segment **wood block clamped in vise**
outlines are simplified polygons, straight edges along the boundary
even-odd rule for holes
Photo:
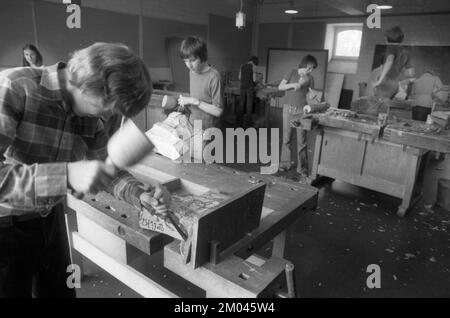
[[[167,187],[171,194],[170,214],[164,219],[150,212],[151,206],[140,212],[139,225],[143,228],[162,233],[182,241],[182,254],[184,263],[196,268],[211,260],[211,250],[217,258],[219,253],[244,237],[259,225],[266,184],[251,178],[254,182],[246,183],[241,192],[234,195],[225,194],[213,188],[207,188],[199,184],[187,182],[182,179],[171,180]],[[212,249],[209,243],[214,241],[219,242]]]

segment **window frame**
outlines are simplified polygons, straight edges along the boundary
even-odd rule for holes
[[[358,61],[360,57],[361,48],[362,42],[363,26],[361,22],[361,25],[337,25],[333,26],[333,34],[332,55],[332,59],[344,61]],[[358,56],[353,57],[349,56],[346,56],[336,55],[337,39],[340,32],[346,31],[350,31],[351,30],[356,30],[361,32],[361,44],[359,48],[359,51]]]

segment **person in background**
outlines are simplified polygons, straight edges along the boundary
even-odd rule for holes
[[[303,113],[303,108],[307,103],[307,95],[310,90],[314,88],[314,79],[311,73],[318,65],[316,58],[311,55],[306,55],[301,61],[298,68],[287,73],[279,84],[278,89],[286,91],[286,104],[283,105],[283,131],[280,170],[289,170],[291,167],[291,153],[290,149],[291,145],[293,129],[290,124],[293,118]],[[308,177],[307,144],[306,141],[306,131],[300,128],[296,128],[297,134],[297,171],[303,179]]]
[[[252,56],[245,64],[241,65],[239,73],[240,87],[240,100],[238,114],[238,118],[237,123],[245,128],[253,126],[253,121],[252,116],[255,97],[255,88],[257,80],[257,76],[256,67],[259,61],[256,56]]]
[[[144,205],[152,205],[157,213],[166,213],[170,198],[167,190],[157,184],[152,187],[142,184],[127,172],[105,163],[108,137],[101,119],[115,113],[131,118],[148,105],[152,92],[150,75],[142,60],[123,44],[95,43],[89,47],[76,51],[67,64],[61,62],[51,66],[39,68],[21,67],[0,71],[0,297],[74,297],[76,292],[67,285],[68,267],[71,263],[64,214],[64,203],[68,190],[80,194],[93,194],[105,190],[140,209]]]
[[[180,106],[189,108],[190,115],[189,119],[192,125],[194,125],[194,120],[202,120],[202,130],[213,127],[219,127],[219,119],[223,112],[222,87],[220,73],[208,63],[208,55],[206,42],[200,38],[195,36],[191,36],[184,39],[180,47],[180,55],[189,71],[190,83],[190,96],[184,96],[180,95],[178,102]]]
[[[381,58],[381,66],[380,64],[377,68],[373,69],[369,77],[368,81],[369,85],[367,85],[367,92],[365,96],[374,96],[375,92],[375,88],[372,83],[374,83],[379,79],[383,69],[385,61],[385,58],[384,53]]]
[[[385,32],[385,37],[388,44],[385,54],[385,62],[381,71],[379,78],[374,82],[372,84],[374,88],[374,96],[379,97],[393,98],[398,91],[400,80],[405,77],[414,77],[414,69],[411,65],[409,53],[407,49],[400,45],[403,41],[404,37],[403,31],[397,26],[389,29]]]
[[[443,85],[439,77],[434,75],[432,71],[427,71],[414,81],[412,88],[411,98],[413,102],[412,115],[412,120],[427,121],[427,116],[431,113],[433,105],[433,95],[442,88]]]
[[[23,48],[23,53],[22,66],[27,67],[42,67],[43,65],[43,58],[41,54],[37,48],[34,45],[30,44],[26,44]]]

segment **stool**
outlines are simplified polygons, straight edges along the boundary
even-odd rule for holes
[[[448,212],[450,212],[450,179],[446,179],[442,178],[438,180],[437,196],[437,200],[436,205],[442,208]]]

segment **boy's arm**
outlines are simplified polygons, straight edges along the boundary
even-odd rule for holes
[[[388,72],[389,72],[393,65],[394,60],[394,56],[395,55],[391,54],[387,56],[385,64],[384,63],[383,68],[380,77],[373,85],[374,86],[379,86],[384,80]]]
[[[218,117],[222,115],[223,111],[222,88],[221,82],[219,77],[214,76],[211,81],[209,87],[210,92],[212,97],[212,104],[202,101],[197,98],[193,97],[186,97],[180,95],[179,100],[180,105],[193,105],[193,107],[197,107],[203,111],[213,116]]]
[[[0,77],[0,202],[8,202],[11,206],[34,211],[41,209],[45,209],[60,200],[67,192],[67,170],[66,163],[56,163],[34,164],[28,165],[20,163],[10,163],[5,162],[4,153],[16,137],[16,128],[22,117],[24,110],[24,102],[26,97],[23,89],[7,78]]]
[[[297,83],[288,83],[291,81],[293,74],[294,71],[292,71],[289,73],[283,78],[278,87],[279,90],[287,91],[288,90],[293,89],[295,90],[300,88],[300,85]]]
[[[142,194],[156,191],[154,190],[163,188],[159,184],[149,185],[145,185],[138,180],[128,172],[124,170],[119,170],[117,176],[106,190],[106,191],[110,193],[116,198],[124,201],[134,206],[140,210],[142,206]],[[107,157],[107,146],[108,138],[104,129],[103,122],[99,120],[96,134],[90,145],[88,145],[89,149],[87,153],[87,158],[90,160],[98,160],[105,161]],[[147,202],[151,205],[153,204]]]

